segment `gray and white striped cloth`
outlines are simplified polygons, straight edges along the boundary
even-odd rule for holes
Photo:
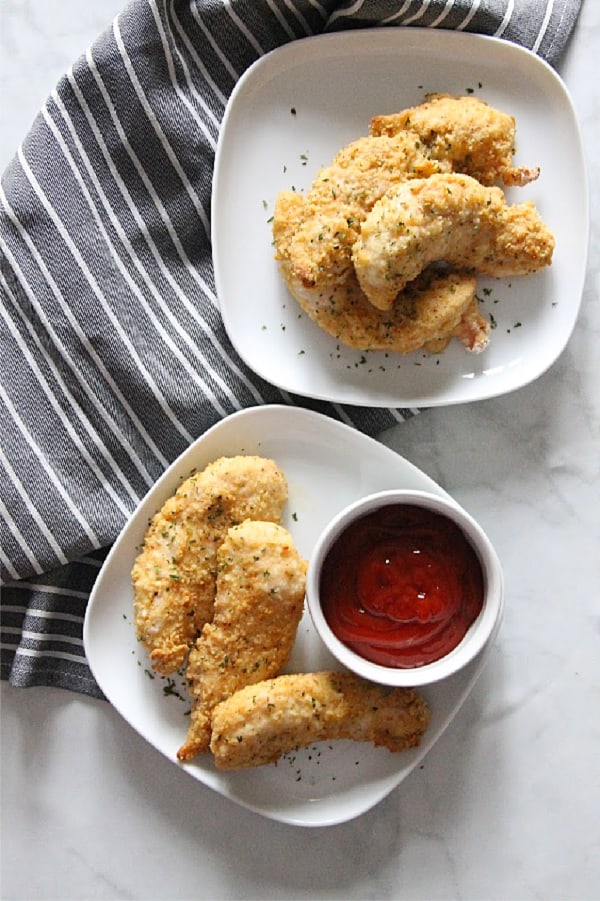
[[[0,191],[0,290],[2,294],[1,479],[2,677],[15,685],[54,685],[101,696],[85,661],[81,632],[86,602],[105,553],[143,495],[165,468],[191,441],[224,416],[246,406],[278,402],[307,405],[375,434],[415,412],[336,407],[286,395],[261,380],[238,359],[221,324],[215,297],[209,231],[212,166],[220,125],[227,99],[240,75],[259,56],[287,42],[326,31],[373,26],[441,27],[497,35],[525,46],[556,65],[575,24],[581,0],[207,0],[134,0],[73,66],[51,94],[2,179]]]

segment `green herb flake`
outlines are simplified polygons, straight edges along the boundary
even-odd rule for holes
[[[174,680],[168,679],[166,684],[163,687],[163,696],[173,696],[181,698],[181,694],[177,691],[176,686]]]

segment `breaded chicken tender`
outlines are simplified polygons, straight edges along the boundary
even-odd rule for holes
[[[424,103],[395,114],[372,117],[370,131],[373,136],[394,136],[400,133],[411,133],[418,137],[433,159],[451,161],[453,171],[470,175],[485,185],[492,185],[498,181],[507,186],[520,186],[535,180],[539,174],[539,167],[514,167],[513,158],[515,151],[515,118],[472,96],[456,96],[438,93],[429,95]]]
[[[163,675],[176,671],[184,662],[190,647],[206,622],[212,620],[215,592],[217,550],[230,527],[250,518],[279,522],[288,493],[285,476],[274,461],[252,455],[220,458],[186,480],[154,517],[146,534],[143,548],[136,560],[132,572],[134,592],[134,622],[138,638],[148,651],[153,669]]]
[[[480,352],[488,343],[489,325],[478,312],[475,278],[467,274],[429,274],[405,291],[402,300],[389,312],[378,311],[368,300],[359,285],[354,271],[344,272],[341,282],[307,286],[297,273],[286,254],[280,261],[280,270],[291,294],[307,315],[330,335],[345,345],[356,349],[405,353],[421,348],[434,352],[442,351],[452,337],[458,337],[467,349]],[[293,192],[282,192],[277,198],[274,232],[278,246],[286,248],[304,214],[305,204],[301,196]]]
[[[394,752],[417,746],[429,722],[429,709],[424,699],[411,689],[385,687],[367,682],[352,674],[337,672],[319,672],[306,674],[283,675],[240,690],[215,707],[212,716],[212,737],[210,746],[218,770],[232,770],[274,763],[285,753],[316,742],[343,739],[370,742]]]
[[[245,685],[271,677],[278,673],[289,657],[303,611],[306,565],[296,549],[290,535],[283,527],[273,523],[249,520],[229,530],[217,553],[217,579],[213,621],[205,625],[189,656],[186,675],[193,704],[187,738],[176,756],[183,762],[208,749],[211,735],[210,716],[214,706]]]
[[[450,163],[442,160],[431,160],[418,139],[411,135],[400,134],[393,137],[362,137],[341,149],[328,167],[320,170],[307,194],[303,196],[291,191],[281,191],[276,200],[273,223],[273,233],[277,259],[287,262],[296,280],[307,287],[340,282],[351,269],[351,251],[364,217],[378,199],[398,181],[413,177],[425,177],[436,172],[451,171]]]
[[[363,220],[376,201],[395,185],[407,179],[428,177],[437,173],[456,172],[469,174],[488,186],[498,181],[508,185],[525,184],[538,176],[539,168],[516,168],[511,164],[514,151],[515,119],[475,98],[433,94],[421,105],[390,116],[376,116],[371,121],[371,134],[357,139],[341,149],[330,164],[319,171],[310,189],[304,197],[292,191],[281,191],[276,201],[273,223],[273,233],[277,259],[287,264],[291,280],[305,287],[319,287],[342,282],[351,269],[351,253]]]
[[[495,277],[528,275],[551,264],[555,240],[531,201],[508,206],[502,190],[496,187],[485,187],[469,175],[445,174],[400,183],[377,202],[363,223],[360,236],[353,247],[353,263],[360,286],[374,306],[381,310],[389,310],[400,292],[427,267],[434,262],[443,261],[457,268]]]
[[[487,342],[488,325],[478,313],[475,276],[459,273],[437,274],[429,271],[405,289],[391,310],[385,312],[377,309],[371,304],[359,285],[354,273],[341,284],[318,289],[306,288],[295,283],[288,283],[290,291],[307,315],[334,338],[345,345],[360,350],[381,350],[405,354],[421,348],[437,352],[443,349],[452,337],[459,337],[468,350],[481,350]]]
[[[420,347],[439,353],[456,336],[468,350],[480,351],[488,344],[490,327],[478,310],[475,293],[468,297],[472,280],[467,273],[439,275],[407,287],[430,263],[420,250],[425,245],[432,262],[443,259],[473,273],[500,275],[526,274],[550,263],[554,238],[543,228],[533,206],[521,205],[507,215],[506,234],[490,246],[467,241],[466,226],[469,215],[472,236],[480,226],[481,211],[475,193],[464,191],[458,259],[433,251],[436,223],[420,222],[414,237],[418,267],[390,299],[394,277],[385,292],[378,283],[395,267],[393,242],[364,251],[362,236],[370,237],[379,211],[399,186],[432,181],[437,177],[465,174],[488,189],[497,184],[524,185],[538,177],[539,167],[514,167],[515,118],[474,97],[431,93],[423,104],[392,114],[372,117],[369,135],[353,141],[338,152],[330,165],[320,170],[305,197],[293,191],[281,191],[276,198],[272,229],[277,261],[289,291],[310,318],[343,344],[358,349],[407,353]],[[458,204],[445,204],[445,225],[453,217],[458,221]],[[376,272],[377,288],[370,288],[370,277]],[[474,266],[473,247],[478,245],[478,254]],[[430,219],[436,215],[429,204]],[[512,265],[517,254],[519,266]],[[543,246],[535,248],[537,238]]]

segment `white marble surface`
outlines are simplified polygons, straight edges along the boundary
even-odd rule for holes
[[[282,826],[231,805],[171,765],[134,733],[107,704],[53,689],[2,690],[2,862],[0,896],[4,899],[276,899],[303,898],[600,899],[599,496],[598,306],[600,225],[594,222],[583,305],[576,331],[560,360],[537,382],[507,397],[471,405],[431,411],[389,433],[384,440],[442,484],[480,520],[494,541],[506,568],[506,619],[489,665],[454,723],[410,778],[374,810],[344,825],[314,831]],[[0,169],[5,166],[54,82],[119,9],[119,0],[0,0]],[[585,0],[578,29],[561,69],[582,124],[593,202],[600,196],[598,58],[600,50],[600,3]]]

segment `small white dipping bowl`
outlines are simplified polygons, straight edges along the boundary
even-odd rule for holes
[[[370,681],[391,686],[415,686],[429,684],[447,678],[467,665],[495,635],[500,624],[503,608],[503,577],[500,561],[488,537],[475,520],[452,499],[421,491],[405,490],[388,490],[364,497],[345,508],[330,521],[317,540],[308,566],[306,590],[308,607],[314,626],[327,648],[345,668]],[[458,645],[442,657],[433,662],[418,666],[397,668],[371,662],[352,650],[337,637],[328,624],[321,606],[320,587],[322,566],[333,544],[352,523],[373,512],[391,505],[404,505],[419,506],[446,517],[458,525],[476,553],[482,569],[484,584],[484,593],[482,610]]]

